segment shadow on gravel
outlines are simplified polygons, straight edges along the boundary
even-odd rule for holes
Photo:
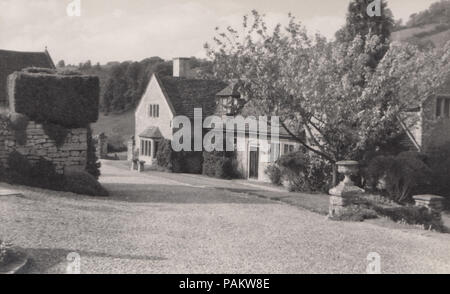
[[[143,203],[170,203],[193,204],[218,204],[222,203],[227,204],[269,204],[273,202],[268,199],[253,197],[245,197],[247,195],[257,191],[250,190],[232,189],[204,188],[183,186],[151,185],[145,184],[117,184],[105,183],[104,186],[110,193],[110,197],[104,198],[106,200]]]
[[[29,255],[30,259],[26,267],[22,272],[25,273],[44,273],[55,266],[60,265],[65,269],[68,264],[67,256],[74,252],[80,254],[81,260],[85,257],[91,257],[110,258],[126,260],[160,261],[168,260],[167,258],[156,256],[131,255],[113,254],[109,254],[101,252],[81,251],[62,249],[39,249],[27,248],[25,249],[21,249]]]

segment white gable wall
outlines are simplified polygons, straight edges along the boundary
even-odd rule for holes
[[[135,112],[135,134],[136,148],[140,148],[141,144],[141,138],[138,136],[149,127],[158,127],[165,139],[172,139],[172,127],[171,123],[174,117],[174,115],[155,76],[153,76],[150,81],[148,86]],[[159,105],[159,117],[150,117],[148,114],[149,105],[155,104]],[[145,161],[150,162],[149,158],[141,158]]]

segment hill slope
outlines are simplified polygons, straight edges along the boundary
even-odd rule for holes
[[[427,10],[411,15],[410,19],[405,26],[401,27],[400,29],[393,33],[392,38],[393,40],[413,43],[423,47],[431,46],[438,47],[444,46],[450,39],[450,1],[448,0],[433,3]]]

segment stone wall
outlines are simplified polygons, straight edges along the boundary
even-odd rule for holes
[[[436,104],[437,98],[436,96],[432,96],[423,103],[422,114],[422,149],[426,152],[431,150],[434,148],[442,146],[446,144],[450,143],[450,118],[444,117],[436,117]]]
[[[57,146],[56,142],[49,137],[45,132],[43,125],[30,121],[23,133],[26,140],[22,141],[17,138],[17,131],[13,130],[7,123],[3,122],[0,131],[0,161],[6,167],[9,153],[16,151],[25,156],[31,162],[35,162],[42,158],[51,161],[55,166],[57,172],[63,174],[68,169],[85,170],[87,159],[87,134],[88,132],[86,128],[69,129],[63,144]]]

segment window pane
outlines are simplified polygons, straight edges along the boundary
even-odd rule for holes
[[[157,105],[157,116],[159,119],[159,105]]]
[[[158,142],[155,141],[154,144],[153,157],[155,158],[157,153],[158,147]]]
[[[145,141],[141,140],[140,153],[142,155],[144,155],[144,142]]]
[[[151,105],[149,105],[149,117],[152,117],[153,112],[152,114],[152,112],[153,106]]]
[[[441,116],[442,106],[443,99],[441,98],[437,98],[436,107],[436,116],[439,117]]]
[[[284,144],[284,154],[287,154],[288,153],[288,149],[290,147],[286,144]]]
[[[449,118],[450,110],[450,99],[445,99],[444,112],[445,117],[448,118]]]

